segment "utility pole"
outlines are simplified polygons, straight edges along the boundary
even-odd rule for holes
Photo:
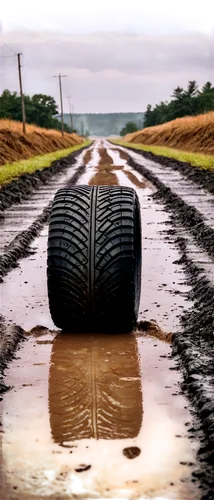
[[[23,53],[19,53],[17,54],[18,62],[18,69],[19,77],[20,91],[22,107],[22,118],[23,130],[23,134],[26,134],[26,119],[25,108],[24,97],[22,85],[22,81],[21,66],[20,57],[22,54]]]
[[[60,75],[55,75],[53,76],[59,78],[59,82],[60,96],[61,112],[61,123],[62,137],[64,134],[64,129],[63,112],[63,105],[62,92],[62,88],[61,79],[62,77],[66,77],[68,75],[64,75],[58,74]]]
[[[73,125],[73,120],[72,109],[70,101],[71,97],[72,96],[67,96],[68,101],[69,105],[69,110],[71,125],[71,131],[72,133],[74,128]]]
[[[73,127],[73,131],[75,129],[74,124],[74,107],[72,103],[72,113]]]

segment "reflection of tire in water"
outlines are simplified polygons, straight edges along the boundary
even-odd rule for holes
[[[135,336],[126,334],[108,335],[72,335],[60,334],[55,339],[52,350],[49,378],[49,406],[51,433],[55,443],[65,444],[74,440],[91,438],[100,439],[112,439],[133,438],[137,436],[141,427],[142,415],[142,400],[141,385],[137,346]]]

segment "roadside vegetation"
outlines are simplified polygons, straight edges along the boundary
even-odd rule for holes
[[[147,127],[165,123],[185,116],[194,116],[214,110],[214,87],[211,82],[207,82],[200,88],[195,80],[189,82],[186,90],[179,86],[172,91],[172,98],[170,101],[162,102],[153,107],[149,104],[148,104],[144,119],[144,126]]]
[[[19,176],[24,174],[36,172],[34,171],[38,170],[42,170],[47,167],[51,165],[52,162],[60,159],[67,156],[76,151],[88,145],[92,142],[86,139],[86,141],[68,148],[59,150],[54,152],[43,155],[35,156],[28,159],[15,162],[11,163],[7,163],[0,168],[0,186],[10,182]]]
[[[207,169],[214,169],[214,111],[208,113],[192,117],[183,117],[164,124],[146,128],[131,134],[127,134],[124,138],[116,141],[113,141],[124,146],[151,152],[156,155],[172,158],[200,167]]]
[[[172,158],[183,162],[190,163],[191,165],[199,167],[205,169],[214,170],[214,155],[206,155],[204,154],[187,152],[167,147],[156,146],[140,144],[135,144],[121,140],[112,140],[113,143],[136,150],[140,150],[150,152],[154,154],[154,155],[163,156],[168,158]]]
[[[25,94],[24,99],[25,104],[26,120],[28,124],[33,124],[43,128],[60,130],[61,126],[60,121],[56,117],[58,114],[58,110],[57,105],[55,100],[52,96],[44,94],[37,94],[30,96]],[[21,96],[16,92],[10,92],[9,90],[5,89],[0,96],[0,119],[5,118],[10,120],[21,121],[22,119],[22,115]],[[65,123],[64,128],[66,132],[71,132],[71,130]]]
[[[34,125],[27,125],[27,134],[23,136],[21,122],[17,122],[12,120],[2,119],[0,122],[0,166],[3,165],[36,156],[49,153],[63,149],[70,148],[76,145],[84,144],[85,138],[81,137],[74,133],[70,134],[65,133],[63,137],[60,132],[55,130],[51,130],[41,128]]]

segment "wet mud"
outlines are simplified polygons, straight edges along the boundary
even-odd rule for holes
[[[14,358],[14,354],[18,345],[20,341],[24,339],[24,335],[25,333],[23,329],[19,326],[13,324],[9,326],[6,321],[0,313],[0,402],[2,399],[2,395],[5,391],[9,389],[9,387],[5,385],[3,377],[4,377],[4,372],[9,362]]]
[[[93,186],[94,185],[118,185],[118,180],[116,175],[113,171],[114,167],[111,156],[109,156],[109,155],[106,148],[102,147],[98,148],[99,159],[100,157],[99,162],[97,166],[95,175],[89,180],[89,185]]]
[[[78,498],[154,498],[195,500],[200,498],[197,486],[192,479],[192,474],[196,469],[197,441],[188,439],[188,430],[191,425],[191,417],[187,402],[179,390],[180,377],[171,358],[168,344],[145,337],[138,338],[135,334],[106,335],[92,334],[51,334],[45,329],[40,328],[38,337],[34,334],[22,346],[6,377],[6,381],[13,388],[4,395],[2,406],[2,420],[4,432],[2,436],[2,490],[5,500],[24,498],[69,498],[74,495]]]
[[[209,256],[214,257],[214,247],[213,243],[214,239],[214,230],[205,223],[203,217],[197,208],[189,205],[179,196],[173,192],[157,177],[146,167],[140,165],[130,157],[129,164],[131,167],[139,172],[157,187],[158,191],[155,195],[156,199],[160,199],[165,204],[165,208],[171,212],[172,212],[172,217],[190,231],[197,243],[201,248],[205,249]]]
[[[51,200],[45,208],[44,208],[42,212],[36,219],[28,228],[17,235],[4,250],[4,254],[0,256],[0,282],[2,282],[3,278],[12,268],[17,266],[17,262],[22,258],[27,257],[31,252],[29,247],[32,242],[39,234],[44,225],[44,224],[48,222],[51,210],[52,204]],[[85,171],[85,165],[81,165],[77,170],[66,183],[64,187],[69,187],[76,184],[81,175],[83,175]]]
[[[90,148],[91,149],[87,150],[84,156],[83,160],[85,165],[89,163],[91,161],[92,157],[92,149]]]
[[[20,203],[24,200],[30,198],[35,191],[39,186],[47,184],[53,176],[60,174],[72,165],[75,164],[76,159],[82,152],[82,151],[91,146],[86,146],[86,148],[83,148],[60,160],[52,162],[51,166],[47,167],[42,170],[38,170],[33,173],[29,173],[21,175],[16,179],[5,185],[0,188],[0,218],[3,211],[15,204]]]
[[[197,434],[200,444],[199,455],[200,466],[194,477],[198,477],[205,492],[201,498],[208,500],[214,499],[214,469],[213,465],[214,449],[214,363],[213,355],[214,349],[214,294],[213,271],[210,266],[213,261],[213,230],[205,224],[198,210],[188,205],[168,188],[146,168],[138,165],[131,159],[129,163],[157,186],[158,191],[153,195],[153,199],[164,204],[166,209],[170,216],[169,221],[170,227],[165,231],[167,241],[174,241],[180,253],[180,258],[174,262],[184,269],[186,277],[186,285],[190,287],[186,298],[193,303],[191,307],[180,315],[180,327],[172,336],[173,353],[184,375],[184,382],[181,387],[188,395],[195,410],[195,418],[201,419],[192,429],[192,435]],[[206,251],[201,263],[198,259],[193,260],[188,250],[188,234],[186,238],[180,227],[185,227],[193,236],[197,245]],[[210,255],[209,272],[207,272],[206,266],[209,259]],[[195,203],[199,203],[196,198]]]
[[[194,252],[190,255],[188,235],[193,234],[180,215],[175,215],[180,206],[167,198],[170,193],[150,176],[134,163],[127,165],[127,152],[121,155],[120,149],[112,148],[104,141],[92,148],[90,161],[76,180],[78,184],[90,182],[100,162],[100,149],[107,148],[107,155],[119,183],[136,188],[140,199],[143,231],[143,275],[139,321],[136,331],[129,335],[71,335],[58,333],[51,320],[48,308],[46,276],[46,257],[47,225],[43,226],[35,239],[28,243],[29,254],[7,277],[2,285],[2,313],[5,319],[2,331],[14,332],[5,351],[3,398],[1,402],[2,424],[2,465],[0,480],[4,499],[79,498],[140,498],[192,500],[213,500],[213,386],[213,289],[211,277],[212,255],[195,237],[196,247],[203,258],[193,261]],[[5,369],[18,343],[23,338],[15,360]],[[207,268],[206,254],[210,255]]]
[[[183,390],[187,392],[189,397],[192,402],[195,409],[195,415],[200,416],[200,422],[197,428],[192,429],[193,434],[201,432],[200,441],[199,460],[201,465],[200,469],[196,472],[205,490],[208,488],[208,492],[201,498],[208,499],[212,499],[214,490],[214,378],[214,359],[213,355],[214,351],[214,287],[204,275],[202,268],[198,268],[191,260],[188,256],[185,239],[180,238],[176,240],[181,253],[180,264],[184,267],[187,277],[187,281],[191,286],[190,298],[193,302],[193,306],[181,316],[181,324],[182,328],[177,334],[172,337],[173,343],[173,353],[184,372],[184,382],[182,385]]]
[[[179,161],[168,157],[157,155],[151,152],[136,150],[134,150],[138,154],[161,165],[163,165],[166,169],[178,171],[184,175],[188,180],[197,184],[202,187],[208,191],[212,194],[214,194],[214,171],[206,170],[192,165],[186,162]],[[131,147],[126,150],[134,151]]]

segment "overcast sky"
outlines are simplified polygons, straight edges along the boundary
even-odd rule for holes
[[[66,96],[71,96],[75,112],[83,112],[144,111],[148,103],[154,104],[170,98],[173,88],[187,85],[188,80],[195,79],[201,84],[208,80],[214,82],[214,0],[205,0],[196,3],[196,0],[180,0],[176,2],[164,0],[137,0],[125,1],[109,0],[105,2],[93,0],[63,0],[54,3],[47,0],[26,1],[2,0],[1,11],[1,55],[10,57],[1,57],[1,89],[18,90],[17,62],[13,52],[23,52],[23,80],[25,93],[45,93],[53,95],[59,104],[58,80],[52,75],[60,72],[68,76],[63,79],[64,107],[68,112]]]

